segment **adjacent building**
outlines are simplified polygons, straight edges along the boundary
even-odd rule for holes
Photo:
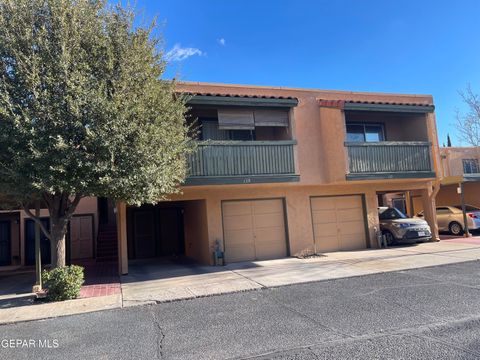
[[[460,187],[462,187],[464,196],[465,203],[473,206],[480,207],[480,147],[445,147],[440,149],[441,158],[443,173],[442,185],[437,197],[437,205],[448,205],[452,206],[461,204],[460,193]]]

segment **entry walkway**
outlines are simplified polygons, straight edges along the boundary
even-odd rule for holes
[[[411,246],[355,251],[327,253],[320,256],[303,259],[289,258],[274,260],[237,263],[221,267],[182,265],[166,262],[157,263],[153,261],[130,264],[129,275],[121,278],[122,284],[123,306],[129,306],[178,300],[212,295],[324,280],[365,275],[384,272],[402,270],[475,260],[480,259],[480,240],[475,243],[471,238],[466,240],[458,239],[433,243],[427,243]]]

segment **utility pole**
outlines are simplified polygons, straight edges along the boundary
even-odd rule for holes
[[[41,275],[41,247],[40,240],[41,232],[40,225],[35,222],[35,259],[36,281],[33,287],[33,292],[39,292],[43,290]],[[35,215],[39,220],[40,216],[40,201],[36,199],[35,204]]]
[[[469,237],[471,236],[469,231],[467,217],[465,204],[464,193],[464,184],[462,181],[459,185],[460,192],[461,198],[461,203],[463,216],[464,224],[464,235],[465,237]]]

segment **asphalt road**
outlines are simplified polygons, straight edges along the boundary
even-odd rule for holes
[[[480,359],[480,261],[451,265],[298,285],[147,306],[142,306],[39,321],[0,326],[0,359],[156,359],[353,359]],[[21,348],[5,347],[5,339],[35,340],[37,347]],[[38,348],[38,340],[48,340],[52,349]]]

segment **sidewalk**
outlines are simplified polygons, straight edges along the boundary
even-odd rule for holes
[[[177,264],[153,261],[142,263],[132,264],[129,275],[122,277],[121,292],[104,296],[85,298],[63,302],[14,307],[0,310],[0,324],[19,321],[23,321],[131,306],[164,302],[279,286],[396,271],[470,261],[480,259],[480,238],[462,239],[458,238],[434,243],[427,243],[411,246],[382,249],[327,253],[320,256],[305,259],[289,258],[276,260],[236,263],[221,267],[200,266],[189,264]]]

